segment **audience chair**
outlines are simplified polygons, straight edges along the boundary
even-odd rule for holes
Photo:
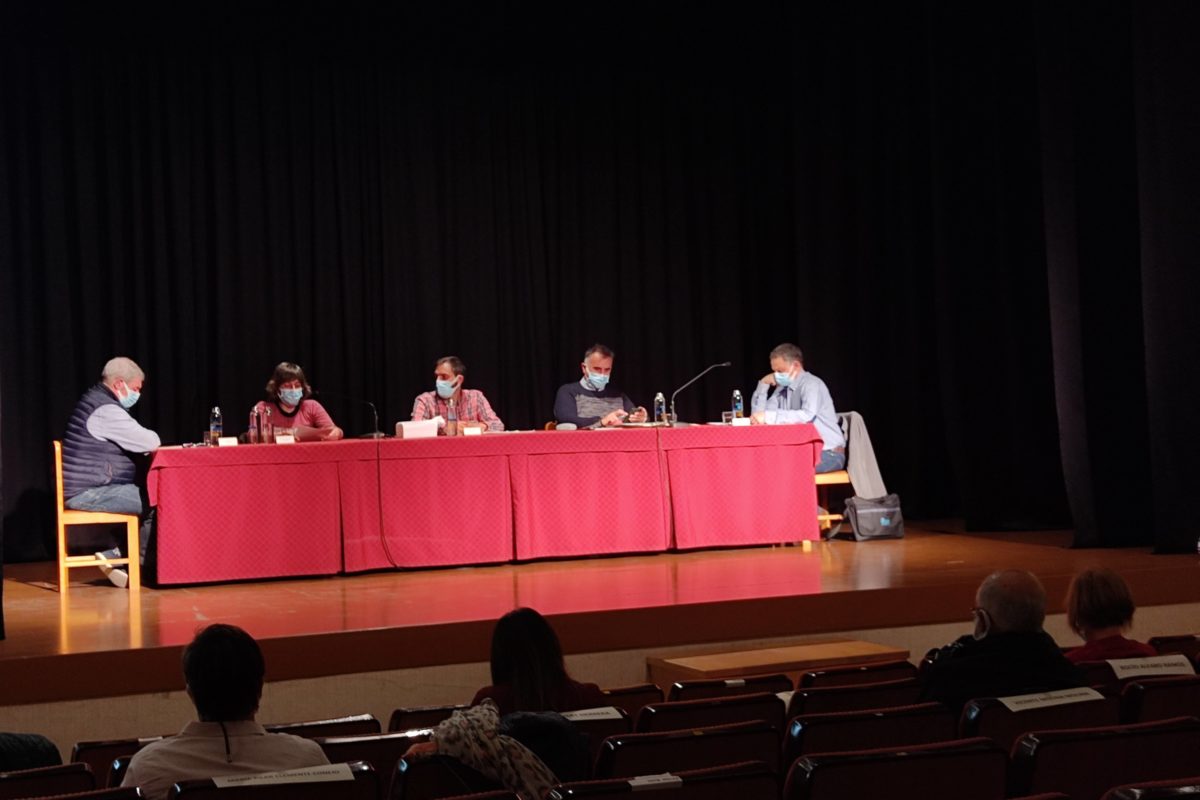
[[[395,709],[390,716],[388,727],[388,732],[395,732],[429,728],[435,727],[439,723],[448,718],[456,711],[466,709],[471,706],[464,704],[402,708]]]
[[[899,747],[955,740],[957,720],[953,712],[941,704],[930,703],[878,709],[798,716],[790,721],[784,736],[783,749],[784,763],[789,765],[801,756],[810,754]]]
[[[429,740],[430,728],[399,732],[371,734],[359,736],[314,737],[331,763],[365,762],[371,765],[379,776],[392,776],[400,759],[412,744]]]
[[[686,701],[767,692],[775,694],[791,691],[795,688],[791,678],[784,674],[775,674],[737,678],[676,681],[669,690],[668,701]]]
[[[563,717],[570,721],[581,731],[588,736],[591,760],[594,762],[606,738],[629,733],[631,729],[631,721],[627,713],[621,708],[612,706],[608,707],[561,712]]]
[[[110,775],[114,762],[121,757],[130,757],[146,745],[165,738],[161,736],[108,740],[83,741],[73,744],[71,762],[81,762],[87,764],[94,775],[108,786],[112,786]]]
[[[264,725],[265,730],[274,733],[286,733],[311,739],[322,737],[355,736],[381,733],[380,722],[371,714],[362,714],[337,718],[289,723],[280,723]]]
[[[506,790],[498,790],[498,791],[475,793],[464,795],[456,795],[442,800],[521,800],[520,796],[514,792]]]
[[[1151,637],[1147,642],[1161,655],[1179,653],[1183,654],[1191,660],[1195,660],[1200,654],[1200,636],[1192,634],[1175,635]]]
[[[96,789],[95,778],[91,770],[85,763],[69,763],[60,765],[23,770],[4,772],[0,772],[0,799],[41,797],[50,795],[89,791]]]
[[[636,719],[638,712],[646,705],[653,703],[662,703],[665,699],[663,691],[657,684],[650,683],[641,684],[602,690],[609,699],[612,705],[624,709],[631,719]]]
[[[1134,725],[1042,731],[1025,734],[1013,746],[1010,776],[1010,794],[1061,791],[1078,800],[1097,800],[1110,788],[1131,783],[1182,778],[1194,775],[1197,769],[1197,756],[1200,752],[1200,721],[1186,717]]]
[[[915,678],[918,673],[917,667],[907,661],[894,661],[881,663],[839,666],[804,672],[797,683],[797,689],[853,685]]]
[[[112,787],[83,792],[42,796],[38,796],[35,800],[138,800],[144,797],[139,787]]]
[[[59,765],[63,763],[61,755],[56,745],[49,739],[43,735],[31,733],[0,733],[0,772],[22,770]]]
[[[763,763],[754,761],[697,770],[691,770],[621,779],[586,781],[561,784],[546,794],[546,800],[566,800],[571,799],[604,800],[611,798],[646,800],[732,800],[778,800],[778,780]]]
[[[916,678],[844,686],[831,686],[797,690],[790,699],[787,710],[788,719],[805,714],[826,713],[885,708],[917,704],[921,701],[922,686]]]
[[[1008,752],[1019,738],[1027,732],[1051,729],[1100,727],[1118,724],[1120,703],[1118,697],[1102,696],[1097,698],[1080,702],[1016,711],[1012,711],[997,698],[979,698],[969,701],[964,707],[959,722],[959,735],[964,738],[980,736],[990,738]]]
[[[776,730],[762,720],[679,731],[668,731],[656,733],[634,733],[610,737],[604,741],[596,761],[594,778],[599,779],[628,778],[644,775],[701,769],[706,767],[750,761],[762,761],[773,774],[778,774],[780,766],[779,736]]]
[[[784,703],[778,696],[768,693],[755,694],[700,700],[657,703],[645,706],[636,719],[635,732],[642,733],[681,730],[759,720],[763,721],[778,731],[782,731],[784,724]]]
[[[1141,679],[1123,686],[1120,698],[1120,722],[1127,724],[1145,722],[1186,715],[1200,718],[1200,675],[1187,676],[1175,676]]]
[[[1009,800],[1071,800],[1070,796],[1057,792],[1050,792],[1046,793],[1040,793],[1036,795],[1028,795],[1017,798],[1012,798]]]
[[[111,788],[120,786],[132,760],[133,756],[122,756],[114,759],[107,774],[106,786]]]
[[[172,800],[179,798],[183,800],[378,800],[380,791],[376,772],[368,764],[357,762],[348,764],[352,777],[350,781],[316,781],[242,785],[234,787],[219,786],[213,778],[183,781],[175,784],[168,797]]]
[[[426,758],[401,759],[397,762],[386,797],[390,800],[430,800],[503,790],[504,787],[473,769],[451,757],[440,755]]]
[[[1200,795],[1200,769],[1192,777],[1174,780],[1143,782],[1131,785],[1116,787],[1105,793],[1102,800],[1196,800]]]
[[[58,579],[60,593],[69,589],[69,570],[76,568],[98,568],[102,563],[127,569],[129,578],[128,589],[132,592],[140,591],[140,564],[139,515],[66,509],[63,486],[62,445],[61,440],[53,440],[53,449],[56,492],[58,566]],[[94,555],[69,555],[67,527],[94,524],[124,525],[126,529],[126,539],[122,558],[103,560]]]
[[[782,800],[841,800],[845,798],[885,797],[889,800],[934,800],[940,798],[959,800],[1002,800],[1005,796],[1006,753],[984,737],[895,749],[889,748],[803,756],[793,764],[786,779]]]

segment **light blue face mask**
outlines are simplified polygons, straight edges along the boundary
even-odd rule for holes
[[[610,379],[609,375],[596,374],[589,371],[588,374],[587,381],[598,391],[603,390],[608,384]]]
[[[290,406],[297,406],[303,398],[303,389],[281,389],[279,394],[283,403]]]
[[[774,375],[776,383],[780,388],[789,388],[794,384],[794,380],[788,372],[775,372]]]
[[[436,380],[436,391],[439,397],[443,399],[448,399],[452,397],[457,387],[456,380],[450,381],[439,380]]]
[[[127,387],[127,394],[123,397],[118,398],[121,406],[126,409],[130,409],[137,403],[140,397],[140,392],[135,391]]]

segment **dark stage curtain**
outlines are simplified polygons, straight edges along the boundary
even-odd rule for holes
[[[537,428],[550,417],[555,387],[576,377],[583,348],[599,340],[617,349],[615,381],[643,405],[714,361],[734,361],[679,397],[681,417],[713,420],[735,387],[751,391],[775,343],[797,341],[842,408],[864,413],[888,483],[914,518],[961,517],[975,530],[1069,525],[1064,481],[1090,442],[1091,478],[1152,440],[1144,377],[1140,405],[1126,407],[1124,448],[1064,425],[1063,342],[1073,323],[1058,285],[1059,246],[1084,247],[1054,217],[1068,189],[1100,207],[1086,225],[1119,222],[1087,244],[1115,262],[1110,243],[1131,257],[1122,285],[1077,294],[1088,318],[1102,318],[1105,297],[1130,306],[1153,295],[1138,275],[1138,212],[1160,199],[1092,197],[1110,169],[1131,189],[1138,159],[1153,162],[1133,124],[1183,125],[1164,107],[1156,123],[1129,86],[1142,76],[1136,50],[1109,68],[1127,91],[1094,102],[1113,104],[1130,124],[1117,166],[1096,153],[1067,175],[1046,154],[1084,131],[1047,117],[1048,93],[1059,90],[1053,22],[1031,2],[990,14],[942,3],[722,6],[647,4],[544,8],[450,4],[366,12],[354,8],[276,15],[204,5],[135,17],[107,7],[71,14],[30,7],[0,26],[0,224],[4,511],[9,555],[36,558],[52,543],[48,440],[60,434],[73,404],[111,354],[129,354],[148,370],[147,390],[135,413],[170,441],[195,441],[216,404],[236,430],[278,360],[299,361],[349,434],[370,430],[364,398],[379,404],[385,428],[408,416],[414,395],[431,387],[433,359],[454,352],[468,362],[468,385],[485,391],[510,428]],[[1143,373],[1141,328],[1115,342],[1131,373]],[[1183,312],[1169,289],[1159,289],[1156,307],[1145,320]],[[1158,252],[1171,253],[1182,226],[1158,230]],[[1173,191],[1195,194],[1181,177],[1165,176]],[[1079,483],[1070,483],[1071,509],[1081,515]],[[1084,385],[1088,402],[1109,387]]]

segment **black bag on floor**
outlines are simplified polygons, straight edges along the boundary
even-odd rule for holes
[[[897,494],[890,494],[880,498],[850,497],[845,504],[845,517],[849,520],[855,540],[860,541],[872,539],[894,539],[903,538],[903,521],[900,500]]]

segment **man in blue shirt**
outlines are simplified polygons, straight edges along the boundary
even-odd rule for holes
[[[831,395],[824,382],[804,369],[802,351],[795,344],[783,343],[770,352],[771,371],[759,381],[751,400],[751,423],[756,424],[780,424],[813,423],[824,442],[821,458],[814,471],[821,473],[843,469],[846,463],[845,442]]]
[[[615,353],[603,344],[595,344],[585,352],[581,365],[582,379],[561,386],[557,392],[554,409],[555,420],[560,424],[566,423],[581,428],[615,427],[625,422],[644,422],[647,417],[646,409],[636,405],[617,388],[609,385]]]

